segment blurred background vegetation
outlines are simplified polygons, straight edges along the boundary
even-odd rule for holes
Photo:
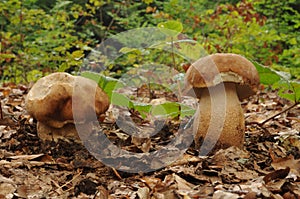
[[[194,1],[172,0],[168,1],[160,0],[144,0],[140,1],[128,0],[113,1],[91,0],[75,0],[71,1],[59,0],[0,0],[0,77],[2,82],[27,82],[34,81],[50,72],[61,71],[74,72],[80,68],[84,60],[93,48],[109,37],[123,31],[144,27],[156,27],[159,23],[171,20],[179,21],[183,26],[182,33],[201,44],[207,53],[226,52],[238,53],[271,68],[289,73],[293,79],[300,80],[300,0],[222,0],[214,1],[208,0]],[[138,56],[128,56],[120,61],[117,65],[113,65],[108,68],[108,73],[114,77],[140,62]],[[163,54],[153,51],[148,58],[156,61],[173,62],[169,54]],[[180,65],[184,60],[176,59],[176,64]]]

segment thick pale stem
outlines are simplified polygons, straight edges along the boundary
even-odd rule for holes
[[[198,150],[199,148],[201,153],[207,153],[214,149],[226,148],[232,146],[242,147],[244,139],[244,130],[245,128],[243,111],[240,104],[236,91],[236,85],[233,83],[225,83],[219,85],[202,90],[198,109],[196,115],[194,126],[195,138],[195,144]]]

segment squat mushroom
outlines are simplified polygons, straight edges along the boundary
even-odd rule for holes
[[[94,81],[78,76],[73,76],[67,73],[62,73],[58,72],[44,77],[38,80],[30,90],[26,98],[25,103],[28,113],[34,117],[37,121],[37,130],[40,138],[46,140],[56,140],[59,138],[66,138],[79,139],[74,123],[73,111],[78,111],[81,118],[79,118],[79,123],[83,125],[88,125],[89,121],[96,115],[98,116],[106,111],[109,106],[109,101],[108,97],[97,85]],[[74,87],[76,89],[75,96],[73,91]],[[76,118],[77,123],[78,118]]]
[[[240,104],[240,100],[244,99],[254,94],[259,84],[259,78],[258,73],[254,65],[245,58],[236,54],[219,53],[207,56],[200,59],[191,65],[187,71],[186,76],[186,82],[190,89],[192,88],[197,97],[200,99],[194,122],[194,138],[196,148],[202,153],[208,154],[206,153],[222,148],[226,148],[231,146],[235,146],[240,148],[243,146],[245,125],[243,111]]]

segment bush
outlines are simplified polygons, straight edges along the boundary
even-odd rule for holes
[[[61,71],[76,72],[91,49],[109,37],[123,31],[143,27],[155,27],[161,22],[172,20],[181,22],[183,26],[183,33],[200,43],[207,53],[224,52],[238,53],[271,67],[290,72],[294,78],[300,78],[300,37],[298,33],[300,28],[299,6],[295,0],[282,1],[278,0],[234,0],[210,1],[181,1],[177,0],[163,1],[144,0],[140,1],[115,1],[89,0],[85,2],[80,0],[69,1],[59,0],[52,1],[40,0],[7,0],[0,2],[0,36],[1,40],[0,47],[0,72],[2,81],[26,82],[34,80],[50,72]],[[133,52],[120,59],[118,63],[110,66],[109,70],[115,74],[121,73],[134,65],[138,65],[141,60]],[[148,61],[162,61],[168,65],[174,65],[171,55],[149,50]],[[180,64],[183,59],[176,58],[176,63]]]

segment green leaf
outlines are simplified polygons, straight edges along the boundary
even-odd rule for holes
[[[84,57],[84,53],[83,50],[77,50],[73,52],[72,51],[72,55],[71,53],[73,59],[75,60],[79,60]]]
[[[119,52],[125,54],[132,52],[139,52],[139,55],[141,53],[139,49],[138,48],[134,48],[124,47],[120,49]]]
[[[120,88],[124,87],[124,83],[117,79],[105,76],[101,74],[86,71],[81,73],[81,76],[88,78],[95,81],[104,92],[111,98],[114,90]]]
[[[173,42],[177,45],[176,51],[177,50],[178,53],[191,62],[195,61],[202,57],[206,52],[201,44],[196,41],[189,39],[184,39],[186,40],[181,40]]]
[[[59,2],[54,6],[53,10],[58,10],[63,7],[72,3],[72,1],[61,1],[63,2]]]
[[[70,66],[67,62],[63,62],[58,68],[57,71],[60,72],[65,72],[68,68],[69,70]]]
[[[177,117],[180,113],[180,105],[178,103],[174,102],[165,102],[165,103],[158,105],[156,105],[152,106],[151,113],[152,114],[156,116],[165,117]]]
[[[257,70],[259,74],[260,78],[260,83],[266,85],[272,85],[281,80],[281,76],[276,73],[275,71],[260,64],[254,61],[251,63],[253,63]]]
[[[0,54],[0,58],[3,59],[14,58],[17,57],[13,54]]]
[[[134,104],[133,105],[134,110],[138,111],[144,119],[145,117],[146,119],[147,114],[149,114],[152,107],[153,106],[149,104],[145,104],[138,103]]]
[[[123,94],[115,92],[112,92],[111,99],[111,103],[114,105],[121,106],[129,108],[133,108],[134,107],[133,103],[128,97]]]
[[[115,89],[124,87],[124,83],[119,80],[99,74],[85,71],[81,73],[81,76],[88,78],[98,83],[99,87],[103,88],[103,91],[107,93],[110,98],[111,104],[124,107],[138,111],[144,119],[148,114],[165,118],[170,117],[174,118],[179,115],[182,117],[193,115],[196,111],[190,107],[180,103],[176,102],[166,102],[162,104],[158,105],[154,105],[143,103],[133,101],[128,97],[125,94],[114,92]]]
[[[153,2],[155,0],[143,0],[144,3],[149,4]]]
[[[278,72],[274,70],[261,65],[256,62],[253,62],[258,72],[260,77],[260,81],[262,84],[272,86],[273,89],[278,89],[278,94],[279,96],[288,100],[293,101],[296,103],[300,103],[300,84],[299,82],[290,80],[285,73],[281,72]]]
[[[158,27],[161,31],[162,32],[168,36],[174,37],[178,35],[182,32],[183,28],[183,27],[182,23],[177,21],[171,20],[170,21],[162,22],[157,25]]]
[[[293,102],[298,103],[300,102],[300,83],[295,81],[282,80],[280,81],[279,81],[273,85],[273,88],[278,89],[278,95],[283,98],[287,99],[291,101],[295,101]]]
[[[195,114],[196,110],[191,107],[184,104],[179,103],[181,107],[181,111],[180,115],[182,119],[183,118],[187,116],[191,116]]]

